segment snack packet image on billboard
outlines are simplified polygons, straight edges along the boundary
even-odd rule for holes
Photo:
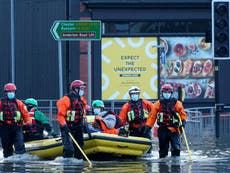
[[[173,84],[175,89],[179,86],[182,86],[182,88],[185,88],[185,92],[186,98],[191,99],[207,99],[215,97],[215,86],[213,78],[214,78],[214,61],[212,55],[211,43],[206,43],[204,37],[161,37],[160,40],[161,44],[167,45],[167,50],[165,56],[166,56],[166,60],[165,64],[161,63],[160,66],[160,71],[161,83],[169,82]],[[177,84],[178,86],[174,86]]]

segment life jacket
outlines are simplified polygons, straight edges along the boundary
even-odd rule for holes
[[[23,127],[23,132],[28,134],[31,133],[41,133],[42,135],[43,131],[43,128],[41,128],[42,126],[40,122],[38,121],[36,121],[35,117],[35,113],[37,109],[36,108],[32,108],[28,113],[30,115],[31,123],[31,127],[29,128],[26,126]]]
[[[118,134],[118,130],[115,128],[108,128],[103,120],[103,118],[99,116],[96,116],[95,119],[95,121],[93,125],[94,127],[99,129],[103,130],[104,133],[113,134]]]
[[[9,125],[14,124],[19,125],[17,126],[21,126],[22,124],[22,120],[21,113],[18,106],[16,99],[8,100],[10,99],[5,98],[1,98],[2,109],[0,113],[0,120],[1,122]]]
[[[70,94],[66,95],[70,98],[71,105],[71,109],[69,110],[67,110],[67,115],[66,120],[67,124],[74,124],[72,123],[77,124],[75,123],[79,124],[82,124],[83,120],[83,116],[85,112],[84,106],[84,102],[82,101],[80,97],[77,97],[72,94]]]
[[[167,100],[164,99],[160,100],[160,110],[158,114],[157,115],[157,124],[160,126],[174,127],[178,127],[179,123],[179,120],[178,113],[174,111],[174,108],[177,101],[175,98],[171,98],[173,99]]]
[[[127,114],[127,120],[130,125],[129,127],[138,128],[144,126],[147,120],[148,116],[149,113],[145,104],[143,104],[143,100],[141,99],[140,98],[137,102],[129,101],[129,106]]]

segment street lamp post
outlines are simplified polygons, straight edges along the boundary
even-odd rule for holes
[[[11,82],[14,83],[15,83],[15,38],[14,23],[14,0],[11,0],[10,2],[11,8],[10,12],[11,12],[10,18],[12,19],[10,19],[11,25]]]

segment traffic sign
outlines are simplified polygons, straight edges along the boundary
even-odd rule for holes
[[[52,26],[50,30],[55,40],[62,41],[68,40],[72,41],[77,40],[101,40],[101,22],[99,21],[93,20],[89,21],[81,20],[61,20],[59,21],[55,21]]]

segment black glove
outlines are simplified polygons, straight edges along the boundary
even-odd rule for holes
[[[182,123],[179,128],[181,133],[183,132],[182,127],[185,128],[186,122],[186,120],[182,120],[181,123]]]
[[[67,133],[71,132],[67,125],[63,125],[65,126],[61,126],[61,130]]]
[[[54,138],[56,138],[60,136],[53,130],[52,129],[49,133],[49,135],[53,137]]]
[[[186,122],[186,120],[182,120],[182,125],[180,125],[184,128],[185,128]]]
[[[43,126],[47,132],[53,131],[52,130],[52,129],[50,125],[51,124],[46,123],[44,124],[43,125]]]
[[[57,138],[61,136],[59,135],[55,133],[56,134],[52,134],[53,138]]]
[[[143,132],[143,136],[148,138],[149,136],[150,130],[151,132],[151,127],[150,127],[146,125],[147,126],[144,126]]]
[[[26,127],[28,130],[28,135],[31,139],[34,135],[33,132],[33,125],[27,125]]]
[[[120,127],[118,135],[121,136],[126,136],[127,132],[126,134],[126,131],[124,127]]]
[[[33,131],[33,125],[27,125],[26,127],[29,131]]]

